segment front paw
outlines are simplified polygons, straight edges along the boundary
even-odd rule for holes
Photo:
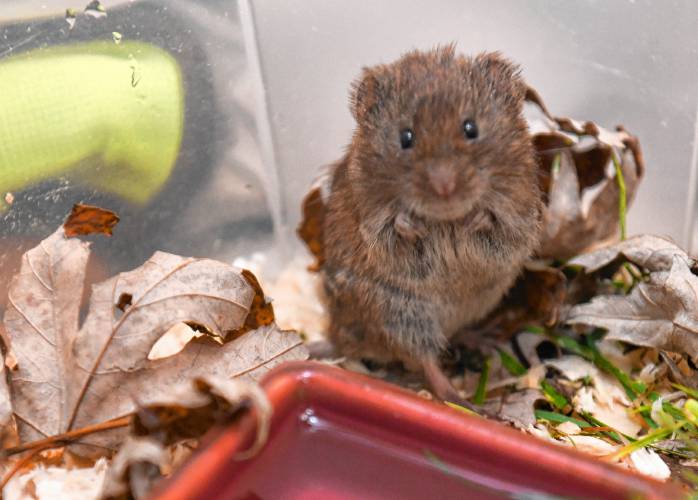
[[[422,222],[412,217],[405,212],[400,212],[397,216],[394,223],[395,230],[401,237],[410,242],[414,242],[426,236],[426,227]]]
[[[466,225],[466,229],[473,232],[486,231],[492,229],[494,226],[494,215],[488,210],[481,210],[476,212],[472,218],[468,221]]]

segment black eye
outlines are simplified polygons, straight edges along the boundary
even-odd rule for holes
[[[477,125],[473,119],[468,119],[463,122],[463,131],[467,139],[473,139],[477,138],[479,134]]]
[[[414,132],[410,129],[403,129],[400,133],[400,141],[402,149],[407,149],[412,147],[414,143]]]

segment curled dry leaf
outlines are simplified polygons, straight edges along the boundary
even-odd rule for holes
[[[535,90],[529,88],[527,100],[537,105],[546,117],[546,122],[532,127],[534,145],[538,151],[540,162],[539,180],[545,203],[543,218],[543,233],[539,256],[547,258],[567,259],[602,241],[614,238],[619,234],[619,204],[620,190],[613,158],[618,161],[623,176],[627,206],[631,204],[644,172],[644,164],[638,140],[620,127],[614,132],[606,130],[591,122],[578,122],[571,119],[552,116]]]
[[[611,295],[595,297],[591,302],[578,305],[571,309],[567,321],[572,324],[584,324],[608,329],[607,339],[620,340],[631,344],[656,348],[696,356],[698,351],[698,277],[695,273],[696,262],[671,241],[660,237],[644,235],[632,238],[612,246],[595,251],[572,260],[571,264],[583,266],[587,272],[594,272],[622,257],[648,271],[650,275],[638,283],[628,295]]]
[[[257,436],[251,448],[236,457],[242,459],[255,455],[267,440],[272,410],[271,405],[262,389],[256,384],[241,380],[232,380],[218,376],[202,376],[176,387],[169,393],[150,403],[139,408],[134,417],[134,429],[137,434],[152,436],[164,445],[171,445],[177,442],[200,437],[216,423],[225,423],[238,415],[239,410],[254,407],[257,420]]]
[[[306,244],[309,250],[316,260],[308,269],[312,271],[318,271],[324,262],[324,242],[323,227],[325,215],[325,205],[331,189],[331,173],[333,166],[322,171],[305,197],[302,202],[303,217],[297,229],[297,234]]]
[[[254,291],[254,295],[249,312],[245,320],[245,324],[235,333],[240,334],[263,326],[267,326],[273,323],[275,319],[274,310],[270,300],[267,299],[255,275],[247,269],[243,269],[241,273],[242,277],[247,281]]]
[[[112,211],[95,206],[80,204],[75,204],[72,209],[71,213],[65,221],[63,226],[66,237],[71,237],[79,235],[95,234],[96,233],[111,236],[115,225],[119,222],[119,217]]]
[[[143,498],[152,488],[153,482],[172,469],[172,457],[165,447],[181,441],[200,437],[216,423],[223,424],[235,417],[239,410],[254,406],[257,419],[257,437],[251,448],[236,458],[248,458],[257,452],[266,441],[268,435],[272,409],[266,395],[258,385],[240,380],[234,380],[208,376],[194,379],[187,383],[176,386],[172,391],[158,400],[138,409],[134,419],[134,429],[138,436],[128,438],[114,458],[106,477],[102,497],[113,498],[129,493],[136,498]]]
[[[254,297],[243,326],[232,332],[228,332],[225,340],[230,341],[247,332],[274,323],[275,319],[274,309],[271,303],[266,297],[255,275],[247,269],[242,269],[241,275],[254,290]],[[162,359],[179,353],[192,339],[201,337],[205,334],[199,330],[206,330],[205,326],[194,324],[195,329],[188,323],[182,322],[174,325],[160,337],[152,347],[148,355],[149,360]]]
[[[586,273],[593,273],[613,263],[620,258],[634,263],[640,267],[652,271],[665,271],[670,269],[676,256],[683,259],[690,268],[694,264],[694,260],[690,257],[670,239],[654,235],[638,235],[618,243],[600,248],[594,251],[580,255],[569,261],[568,264],[584,267]]]
[[[237,268],[214,260],[189,258],[158,252],[141,267],[114,277],[93,287],[89,310],[82,327],[78,329],[78,317],[86,264],[89,254],[89,244],[77,239],[68,239],[61,228],[23,256],[21,270],[11,284],[5,324],[19,366],[11,375],[11,395],[22,441],[31,441],[130,414],[135,410],[136,401],[141,405],[160,399],[178,382],[205,374],[227,377],[243,376],[256,378],[277,363],[290,359],[304,359],[307,355],[296,333],[279,331],[273,324],[250,332],[222,345],[209,341],[190,342],[177,356],[151,361],[146,358],[156,340],[175,323],[185,322],[196,325],[213,335],[225,339],[227,333],[243,328],[256,292]],[[118,442],[122,430],[117,429],[88,438],[92,444],[110,448]]]
[[[128,437],[112,460],[104,479],[101,497],[105,499],[112,498],[122,498],[130,493],[132,497],[136,499],[145,498],[156,480],[160,478],[160,468],[164,466],[167,459],[167,453],[161,443],[151,437]]]
[[[306,195],[302,203],[303,211],[303,219],[297,230],[298,235],[306,244],[311,253],[317,261],[309,267],[309,270],[318,271],[324,262],[324,250],[323,229],[325,206],[321,196],[321,192],[320,188],[315,187]]]

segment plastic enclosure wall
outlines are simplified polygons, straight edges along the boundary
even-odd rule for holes
[[[629,216],[629,231],[667,234],[686,245],[694,229],[691,223],[697,178],[689,173],[698,167],[698,37],[694,36],[698,20],[698,3],[688,0],[656,2],[645,0],[581,0],[576,2],[499,0],[439,0],[386,0],[379,2],[347,2],[320,0],[291,0],[282,2],[252,2],[282,185],[288,189],[285,202],[291,224],[296,220],[298,195],[308,184],[316,167],[337,160],[354,127],[347,105],[349,82],[359,74],[361,66],[390,61],[411,48],[428,48],[440,43],[456,42],[458,50],[468,54],[497,49],[521,65],[525,79],[539,91],[553,113],[578,119],[592,120],[609,129],[621,124],[641,139],[648,171]]]
[[[189,77],[184,145],[178,166],[185,176],[174,178],[146,214],[117,206],[123,219],[112,246],[119,245],[118,233],[131,235],[129,224],[150,228],[129,238],[137,244],[115,250],[110,262],[119,258],[119,270],[138,265],[156,249],[228,259],[277,243],[286,255],[290,244],[300,246],[292,233],[300,215],[299,202],[320,167],[339,158],[354,128],[347,104],[349,85],[364,65],[389,62],[407,50],[454,42],[464,54],[497,49],[521,65],[524,77],[542,94],[551,110],[558,115],[591,120],[610,128],[621,123],[641,138],[648,172],[630,214],[630,232],[666,233],[684,245],[691,239],[698,156],[696,117],[698,110],[698,36],[698,3],[688,0],[669,0],[659,3],[646,0],[581,0],[576,2],[497,0],[440,0],[391,0],[347,3],[334,0],[290,0],[282,2],[254,2],[250,0],[113,0],[105,3],[107,18],[87,20],[79,18],[77,27],[70,32],[63,18],[66,8],[79,8],[71,0],[5,0],[0,11],[0,59],[37,47],[76,41],[79,30],[109,40],[115,30],[126,40],[152,42],[178,56],[184,48],[197,54],[183,62],[185,77]],[[75,197],[57,189],[37,197],[35,214],[1,222],[0,238],[11,224],[36,225],[42,238],[56,227]],[[58,22],[48,30],[40,23],[53,18]],[[272,225],[282,230],[271,238]],[[8,36],[7,25],[17,28]]]

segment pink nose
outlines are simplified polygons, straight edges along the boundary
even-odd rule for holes
[[[451,168],[437,167],[429,171],[428,175],[429,181],[436,194],[444,198],[448,198],[455,191],[456,183],[456,176],[454,171]]]

